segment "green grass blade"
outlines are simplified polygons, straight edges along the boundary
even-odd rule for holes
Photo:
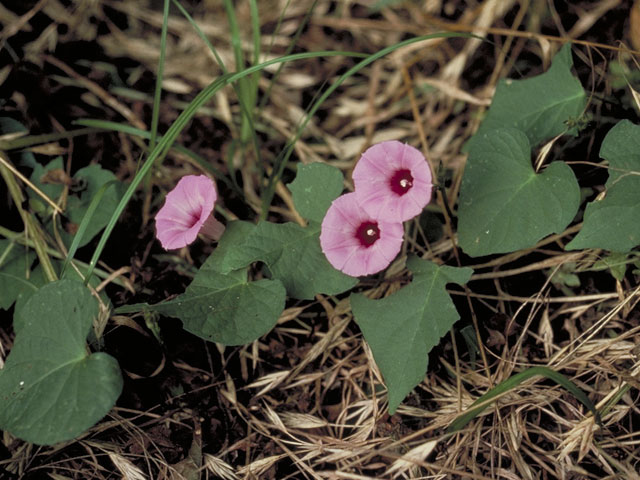
[[[224,183],[231,189],[241,198],[243,198],[243,192],[233,182],[229,180],[223,172],[212,165],[206,160],[194,152],[179,144],[175,144],[170,147],[183,155],[189,156],[195,162],[205,171],[209,172],[215,179]],[[139,137],[145,139],[149,139],[151,134],[147,131],[136,128],[126,124],[96,119],[80,119],[72,122],[77,125],[96,127],[95,131],[105,130],[119,132]],[[162,139],[163,135],[159,135],[157,139]]]
[[[256,135],[252,118],[253,116],[249,108],[244,100],[245,96],[239,84],[234,83],[233,88],[239,100],[239,105],[242,112],[243,118],[249,119],[242,122],[248,121],[251,127],[252,137],[257,159],[257,164],[262,171],[263,166],[260,157],[259,139]],[[172,0],[183,15],[192,26],[200,38],[213,54],[224,75],[229,73],[217,51],[191,16],[177,0]],[[242,192],[233,174],[233,169],[232,162],[228,161],[229,170],[232,174],[230,177],[233,184],[233,189],[242,196]],[[237,22],[234,23],[237,29]],[[242,55],[242,50],[239,54]]]
[[[306,126],[314,114],[329,96],[350,77],[375,61],[405,46],[419,42],[437,38],[466,37],[471,37],[474,35],[449,32],[443,32],[416,37],[394,44],[366,57],[338,78],[332,85],[327,88],[311,107],[298,128],[296,133],[276,160],[276,164],[272,174],[269,178],[268,184],[262,199],[262,208],[261,219],[265,219],[275,192],[275,187],[282,175],[289,159],[293,151],[293,147],[302,134]]]
[[[260,61],[261,39],[260,25],[259,18],[259,13],[257,4],[256,0],[249,0],[250,11],[251,15],[252,30],[253,42],[253,64],[258,64]],[[254,82],[257,80],[254,78]]]
[[[158,128],[163,76],[165,60],[169,10],[170,0],[164,0],[163,19],[160,42],[160,52],[155,86],[153,106],[152,114],[151,133],[149,144],[150,151],[155,146]]]
[[[212,53],[223,73],[224,74],[228,73],[225,65],[222,59],[215,48],[211,43],[195,21],[182,5],[180,4],[178,0],[172,0],[173,4],[177,7],[183,16],[184,16],[194,29],[199,37]]]
[[[143,178],[150,170],[156,159],[162,159],[166,154],[179,134],[202,106],[208,102],[220,89],[231,83],[274,64],[291,61],[326,56],[345,56],[362,57],[362,54],[350,52],[326,51],[319,52],[309,52],[276,58],[248,68],[239,73],[222,75],[207,86],[193,99],[189,105],[178,117],[152,151],[132,181],[122,198],[105,229],[91,259],[87,273],[87,278],[90,279],[97,262],[116,223]]]
[[[12,139],[10,140],[0,140],[0,150],[7,151],[30,147],[36,145],[72,138],[77,136],[86,135],[97,132],[96,128],[85,128],[76,130],[57,133],[53,133],[37,135],[30,135]]]
[[[469,408],[466,412],[462,414],[451,423],[445,432],[450,433],[455,433],[465,426],[491,404],[493,399],[513,389],[524,381],[536,376],[542,376],[554,381],[563,387],[571,393],[587,408],[591,411],[595,418],[597,423],[601,423],[599,413],[594,405],[583,391],[579,389],[576,385],[563,375],[549,368],[540,366],[536,366],[514,375],[496,386],[476,400]]]
[[[285,51],[285,55],[289,55],[293,50],[297,44],[298,40],[308,23],[317,4],[318,0],[314,0],[297,29]],[[258,108],[261,111],[265,107],[271,93],[271,91],[277,80],[285,64],[281,63],[272,77],[266,90],[262,96]],[[277,23],[272,37],[272,41],[267,52],[267,57],[270,52],[276,35],[279,31],[285,13],[290,1],[287,1],[287,3],[283,9]]]
[[[109,187],[117,183],[117,180],[111,180],[102,185],[90,202],[72,242],[63,264],[60,276],[62,278],[69,263],[73,258],[79,246],[83,236],[97,208],[101,201],[104,194]],[[88,282],[88,279],[85,283],[85,286]]]

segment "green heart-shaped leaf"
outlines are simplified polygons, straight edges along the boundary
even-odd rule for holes
[[[561,232],[573,219],[579,206],[580,198],[579,186],[572,170],[563,162],[553,162],[540,174],[536,174],[532,166],[529,140],[523,132],[515,129],[497,129],[485,134],[474,142],[467,161],[462,182],[458,210],[459,219],[458,230],[459,244],[469,256],[478,256],[509,252],[534,246],[540,239],[552,233]]]
[[[20,311],[21,325],[12,349],[0,374],[0,428],[8,431],[21,439],[38,444],[48,445],[73,439],[95,424],[112,408],[122,389],[122,378],[117,361],[112,357],[103,353],[88,354],[86,344],[86,338],[94,317],[98,314],[97,301],[80,281],[61,280],[46,285],[33,294]]]
[[[296,208],[301,215],[306,219],[321,223],[332,201],[340,195],[343,189],[343,176],[339,169],[329,165],[318,162],[306,165],[299,164],[296,177],[288,186],[291,191]]]
[[[457,268],[437,265],[414,256],[407,260],[407,267],[414,275],[411,283],[388,297],[378,300],[371,300],[361,294],[352,294],[350,298],[353,314],[370,348],[384,378],[388,391],[389,412],[393,414],[398,406],[409,392],[424,379],[428,365],[428,354],[459,318],[458,314],[446,290],[446,283],[465,284],[474,272],[469,268]]]
[[[609,161],[609,177],[606,183],[606,196],[602,199],[593,201],[587,205],[584,216],[584,224],[577,236],[565,247],[569,250],[591,248],[600,248],[620,252],[628,252],[640,243],[640,127],[624,119],[610,130],[604,140],[599,155]]]
[[[554,57],[552,65],[547,72],[531,78],[520,80],[500,80],[493,98],[491,106],[479,129],[469,143],[468,149],[471,150],[475,141],[496,128],[514,127],[525,132],[531,144],[535,146],[542,141],[552,138],[570,129],[567,122],[578,118],[582,115],[586,102],[586,95],[579,81],[571,72],[572,63],[571,46],[568,42]]]

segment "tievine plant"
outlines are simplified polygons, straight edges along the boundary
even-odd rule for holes
[[[349,297],[352,313],[388,387],[388,411],[393,413],[427,372],[429,353],[460,318],[446,285],[464,286],[472,277],[472,268],[435,263],[408,246],[404,232],[435,196],[435,174],[419,150],[399,139],[373,145],[359,158],[352,175],[354,191],[346,193],[342,171],[326,163],[296,164],[296,177],[288,186],[301,220],[297,223],[247,219],[222,222],[213,217],[219,196],[215,181],[233,184],[219,174],[182,177],[155,217],[156,237],[166,250],[188,247],[198,236],[218,243],[184,292],[165,302],[122,305],[114,309],[104,293],[95,293],[96,279],[110,276],[95,266],[112,228],[142,179],[166,153],[195,111],[225,85],[241,82],[249,90],[255,74],[268,65],[306,57],[293,55],[259,64],[235,74],[226,73],[203,91],[152,148],[135,181],[127,186],[99,166],[92,165],[67,178],[60,158],[42,166],[29,153],[12,157],[19,169],[31,169],[27,204],[8,160],[3,153],[0,170],[28,231],[42,234],[27,237],[3,228],[0,243],[0,309],[13,309],[15,341],[0,373],[0,429],[37,444],[51,444],[75,438],[100,420],[116,402],[124,384],[116,360],[101,351],[101,334],[111,313],[151,312],[180,319],[185,329],[203,339],[225,345],[245,345],[268,333],[275,326],[288,301],[305,302],[322,295]],[[580,135],[573,125],[588,109],[585,91],[572,72],[571,48],[568,44],[561,49],[548,72],[530,79],[501,81],[483,123],[466,147],[469,154],[457,204],[457,244],[470,258],[531,248],[550,234],[561,232],[574,221],[581,206],[580,187],[571,167],[561,158],[532,162],[532,151],[561,135]],[[610,129],[599,154],[607,163],[609,177],[603,193],[586,205],[582,228],[566,249],[598,248],[625,254],[640,243],[640,128],[625,119]],[[370,280],[385,282],[385,270],[393,263],[396,272],[405,271],[403,286],[383,298],[360,282],[361,277],[374,275]],[[76,250],[104,231],[93,259],[88,265],[73,259]],[[352,74],[398,47],[435,36],[407,40],[361,60],[347,75]],[[267,185],[277,183],[291,153],[295,138],[279,158]],[[68,228],[60,230],[54,202],[65,190]],[[0,124],[3,134],[25,130],[22,126],[5,118]],[[40,239],[57,238],[69,253],[64,257]],[[250,139],[250,119],[243,119],[243,139]],[[317,101],[321,103],[335,89],[333,85]],[[578,398],[592,408],[586,395]]]

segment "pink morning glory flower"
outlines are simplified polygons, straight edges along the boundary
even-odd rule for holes
[[[193,242],[199,233],[216,240],[220,238],[225,227],[211,215],[217,198],[217,194],[214,183],[210,178],[204,175],[189,175],[181,178],[173,190],[166,195],[165,203],[156,216],[156,235],[165,250],[181,248]]]
[[[335,268],[351,276],[361,276],[376,273],[387,267],[400,251],[403,241],[403,227],[401,222],[389,222],[375,218],[364,211],[358,201],[355,193],[347,193],[334,200],[328,210],[322,222],[320,240],[322,250],[330,263]]]
[[[432,193],[432,174],[426,160],[418,149],[398,141],[385,141],[372,146],[364,152],[355,167],[352,176],[357,197],[364,210],[373,217],[384,221],[401,222],[408,220],[420,214],[423,208],[429,203]]]

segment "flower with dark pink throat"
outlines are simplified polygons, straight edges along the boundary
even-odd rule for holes
[[[361,276],[376,273],[387,267],[399,253],[403,242],[403,225],[399,222],[389,222],[375,218],[364,211],[358,201],[355,193],[349,193],[341,196],[333,201],[324,218],[321,227],[320,241],[323,253],[331,264],[335,268],[351,276]]]
[[[156,223],[156,235],[165,250],[181,248],[193,242],[199,233],[215,240],[219,239],[224,230],[224,226],[213,217],[212,212],[217,198],[217,194],[214,183],[210,178],[204,175],[189,175],[181,178],[175,188],[167,194],[164,204],[155,217]]]
[[[364,152],[355,167],[352,176],[356,195],[363,209],[370,215],[375,218],[386,221],[401,222],[408,220],[420,214],[422,210],[430,201],[433,187],[431,170],[424,156],[416,148],[398,141],[385,141],[372,146]]]

